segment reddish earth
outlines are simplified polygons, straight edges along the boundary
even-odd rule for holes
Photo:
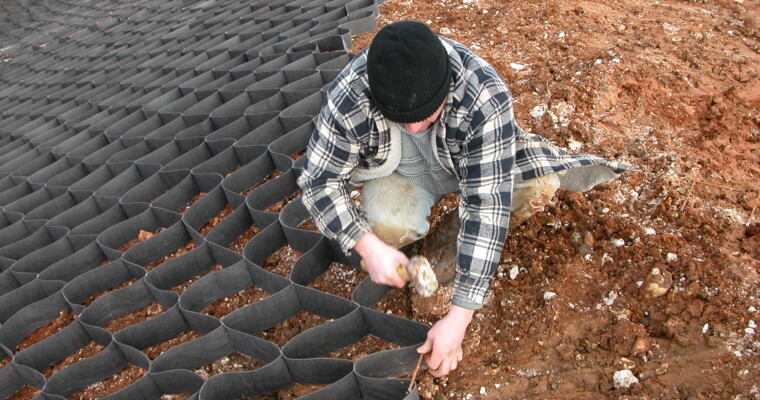
[[[623,160],[638,166],[613,183],[582,194],[560,190],[549,208],[510,231],[489,304],[477,313],[464,342],[465,361],[446,378],[435,379],[423,370],[417,378],[421,399],[496,399],[519,398],[583,399],[760,399],[760,343],[757,337],[760,272],[760,66],[760,2],[754,0],[646,1],[589,1],[393,0],[380,6],[379,26],[407,18],[427,22],[433,29],[475,49],[501,72],[514,95],[516,119],[522,127],[570,149]],[[347,298],[365,274],[335,263],[312,287]],[[260,334],[280,346],[299,332],[328,320],[322,317],[302,313]],[[429,323],[413,311],[410,290],[393,290],[374,309]],[[269,294],[253,289],[220,299],[201,312],[220,317]],[[207,376],[256,365],[256,361],[234,354],[196,371]],[[83,392],[113,393],[145,372],[133,367]],[[354,359],[395,345],[369,338],[330,356]],[[286,246],[267,260],[266,269],[287,275],[299,254]],[[164,350],[199,336],[190,330],[176,338],[144,351],[153,359]],[[613,373],[625,369],[630,369],[640,382],[628,388],[614,389]],[[320,386],[296,385],[266,399],[290,399],[317,390]],[[103,349],[93,343],[47,371],[46,375]],[[62,328],[58,319],[29,337],[19,346],[29,346]],[[238,253],[260,229],[253,227],[229,246]],[[366,47],[375,31],[354,38],[352,53]],[[145,313],[135,312],[116,321],[123,327],[140,321]],[[26,386],[12,398],[30,398],[36,391]],[[436,207],[434,223],[449,207]],[[279,211],[286,202],[280,202],[267,211]],[[229,210],[203,228],[212,228]]]
[[[639,168],[611,184],[583,194],[560,191],[551,207],[510,231],[490,303],[477,314],[465,339],[465,362],[447,378],[435,379],[423,372],[418,380],[422,399],[589,398],[760,398],[760,344],[755,333],[759,307],[760,179],[760,2],[747,0],[659,1],[512,1],[468,0],[392,1],[380,6],[379,26],[403,19],[416,19],[476,50],[499,70],[513,93],[518,124],[574,151],[587,152],[635,163]],[[654,267],[673,282],[660,297],[648,296],[649,276]],[[640,382],[628,388],[614,389],[613,372],[629,367]],[[352,45],[355,52],[369,45],[373,32],[358,36]]]

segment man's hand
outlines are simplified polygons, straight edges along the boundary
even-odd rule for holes
[[[451,371],[455,370],[463,357],[463,353],[461,345],[468,326],[474,313],[474,310],[452,305],[447,315],[433,326],[428,333],[426,342],[416,350],[419,354],[425,354],[432,351],[432,354],[426,356],[426,361],[430,369],[430,373],[436,377],[440,377],[448,375]]]
[[[357,242],[354,248],[364,261],[371,279],[374,283],[401,288],[407,283],[398,274],[397,270],[399,266],[408,264],[409,260],[406,255],[395,248],[386,244],[381,240],[372,232],[368,232],[361,237]]]

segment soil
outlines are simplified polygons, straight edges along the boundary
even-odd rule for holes
[[[476,50],[501,73],[513,93],[516,120],[525,130],[545,136],[570,151],[586,152],[626,161],[638,167],[611,184],[582,194],[560,190],[550,207],[510,231],[489,304],[477,313],[464,341],[464,362],[446,378],[436,379],[424,372],[417,379],[422,399],[593,398],[760,398],[760,346],[755,333],[759,305],[760,193],[760,68],[760,2],[724,0],[637,2],[564,1],[392,0],[379,7],[378,28],[391,22],[409,19],[428,23],[432,29]],[[628,367],[641,382],[628,388],[614,389],[612,374]],[[368,45],[375,31],[354,38],[352,53]],[[649,277],[655,267],[661,274]]]
[[[756,336],[760,289],[760,110],[760,3],[756,0],[724,0],[594,1],[392,0],[380,6],[378,27],[407,18],[428,23],[432,29],[476,50],[503,75],[514,97],[515,116],[519,125],[573,151],[591,153],[630,162],[638,167],[610,184],[581,194],[560,190],[547,208],[510,231],[488,304],[477,313],[465,337],[463,362],[447,378],[434,378],[423,370],[417,378],[421,399],[719,399],[760,399],[760,344]],[[280,346],[297,333],[328,320],[303,312],[260,334]],[[338,286],[326,278],[309,286],[347,298],[366,273],[331,264],[328,274],[344,283]],[[201,311],[219,318],[270,294],[255,287],[216,301]],[[392,290],[374,309],[417,320],[412,306],[413,290]],[[244,355],[233,354],[196,371],[209,375],[263,366]],[[353,359],[396,346],[370,337],[328,356]],[[286,246],[265,262],[267,268],[287,276],[299,254]],[[125,370],[95,388],[111,394],[145,372]],[[97,353],[102,347],[92,343],[44,372],[47,377],[64,366]],[[260,399],[290,399],[317,390],[320,386],[296,385]],[[152,358],[171,347],[200,336],[190,331],[144,351]],[[613,373],[628,368],[640,382],[626,388],[614,388]],[[456,206],[456,197],[449,197],[433,211],[432,226]],[[237,252],[260,230],[254,226],[229,246]],[[351,51],[356,53],[368,45],[376,30],[354,38]],[[34,334],[44,338],[61,328],[53,322]],[[13,398],[30,398],[36,389],[24,387]],[[278,212],[296,194],[266,210]],[[146,318],[135,314],[125,327]],[[209,230],[225,216],[212,220]],[[302,227],[314,231],[313,222]]]

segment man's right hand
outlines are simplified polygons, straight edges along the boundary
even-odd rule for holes
[[[406,265],[409,261],[408,257],[403,253],[395,248],[386,244],[381,240],[372,232],[367,232],[358,240],[354,248],[364,261],[371,279],[374,283],[401,288],[405,286],[406,282],[398,274],[397,270],[399,266]]]

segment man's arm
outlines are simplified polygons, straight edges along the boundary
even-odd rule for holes
[[[500,108],[489,116],[467,142],[464,149],[465,154],[459,168],[462,179],[462,194],[460,198],[460,217],[462,221],[459,234],[458,265],[452,305],[447,315],[436,323],[427,334],[427,340],[417,351],[422,354],[432,352],[427,359],[432,375],[439,377],[446,375],[456,368],[463,356],[461,344],[474,312],[484,304],[490,290],[491,280],[498,264],[508,228],[512,192],[516,126],[514,122],[509,94],[505,91]]]
[[[303,192],[302,199],[305,206],[314,219],[320,231],[327,237],[337,241],[343,250],[348,253],[362,236],[370,230],[368,223],[361,215],[358,208],[350,198],[346,187],[351,173],[358,163],[359,145],[341,122],[340,118],[342,114],[332,99],[328,98],[322,109],[308,146],[306,162],[298,182]]]

